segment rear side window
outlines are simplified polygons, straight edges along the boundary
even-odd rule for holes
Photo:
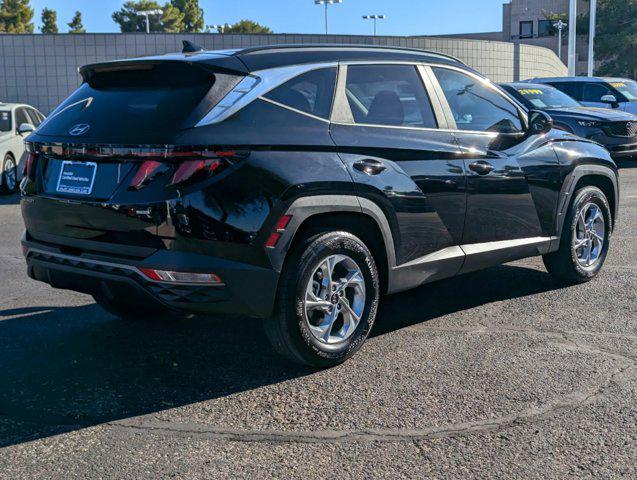
[[[583,101],[582,94],[582,83],[578,82],[557,82],[549,84],[552,86],[563,92],[578,101]]]
[[[12,126],[11,117],[10,111],[0,111],[0,131],[5,132],[11,131],[12,130]]]
[[[441,86],[459,130],[496,132],[501,133],[514,133],[522,131],[522,125],[519,113],[515,106],[496,91],[477,78],[458,71],[444,68],[434,67],[433,70]]]
[[[276,88],[265,95],[265,98],[306,113],[327,119],[330,114],[334,92],[336,77],[336,68],[325,68],[308,72],[293,79]]]
[[[347,71],[346,92],[347,99],[351,110],[354,123],[388,126],[405,126],[429,128],[436,128],[437,125],[432,107],[421,79],[415,66],[403,65],[362,65],[358,66],[349,66]]]
[[[84,137],[106,139],[129,140],[135,143],[146,135],[176,134],[179,129],[191,126],[206,113],[200,106],[210,94],[215,81],[215,75],[198,67],[185,64],[167,62],[156,64],[139,64],[95,70],[87,81],[83,84],[43,122],[39,133],[43,135],[57,135],[66,136],[73,125],[86,124],[91,126]]]

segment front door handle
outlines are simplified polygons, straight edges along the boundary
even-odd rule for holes
[[[375,175],[379,174],[386,169],[385,165],[381,161],[370,159],[365,159],[355,162],[353,165],[354,168],[368,175]]]
[[[471,163],[469,166],[470,169],[479,175],[486,175],[493,171],[494,169],[493,165],[485,161],[481,160]]]

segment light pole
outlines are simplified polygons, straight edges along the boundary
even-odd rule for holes
[[[373,20],[374,24],[374,36],[376,36],[377,32],[377,20],[382,20],[388,18],[384,15],[365,15],[361,18],[368,20],[369,19]]]
[[[325,11],[325,33],[327,36],[328,32],[328,5],[333,4],[339,4],[343,3],[343,0],[314,0],[315,5],[324,5]]]
[[[576,41],[577,19],[577,0],[570,0],[569,17],[569,22],[570,26],[569,31],[568,60],[568,75],[572,77],[576,76]]]
[[[561,20],[561,19],[552,25],[558,30],[558,56],[561,60],[562,59],[561,55],[562,49],[562,30],[568,26],[569,25]]]
[[[594,45],[596,30],[596,20],[597,0],[590,0],[590,17],[589,40],[588,63],[588,76],[592,78],[594,71],[594,63],[595,59],[594,50]]]
[[[216,25],[218,24],[212,25],[208,25],[207,28],[212,29],[216,29],[218,33],[223,34],[226,28],[229,28],[231,25],[227,23],[223,24]]]
[[[163,14],[163,10],[159,9],[153,9],[155,10],[150,10],[142,11],[138,12],[139,15],[143,15],[145,17],[146,25],[146,34],[150,33],[150,27],[149,16],[152,15],[161,15]]]

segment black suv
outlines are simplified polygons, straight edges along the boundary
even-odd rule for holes
[[[556,88],[549,85],[519,82],[508,84],[502,84],[503,88],[527,108],[543,110],[550,115],[554,122],[554,127],[562,129],[579,136],[593,140],[601,144],[610,151],[613,158],[617,160],[637,157],[637,116],[617,109],[598,108],[583,106],[575,100]]]
[[[617,213],[618,183],[616,167],[603,146],[552,127],[550,116],[540,111],[529,112],[495,85],[456,59],[437,53],[396,48],[313,46],[283,46],[212,52],[201,51],[89,65],[80,69],[85,82],[28,138],[29,155],[21,203],[26,230],[22,243],[30,277],[56,287],[86,292],[110,313],[134,319],[171,311],[231,313],[264,317],[268,336],[278,351],[294,361],[324,367],[344,361],[358,350],[373,327],[380,295],[528,256],[543,255],[548,271],[569,283],[589,280],[602,268]]]

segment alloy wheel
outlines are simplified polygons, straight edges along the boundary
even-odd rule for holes
[[[603,213],[600,207],[595,203],[589,202],[580,210],[575,228],[573,234],[572,249],[579,265],[584,268],[588,269],[595,266],[602,254],[604,248],[605,236],[605,221]]]
[[[346,340],[353,334],[360,322],[365,306],[366,293],[364,276],[358,264],[348,256],[339,254],[330,256],[323,260],[315,270],[308,282],[305,292],[304,306],[306,322],[313,336],[320,342],[324,344],[335,344]]]
[[[8,191],[14,191],[17,182],[16,169],[15,162],[11,156],[6,156],[5,158],[3,171],[5,186]]]

